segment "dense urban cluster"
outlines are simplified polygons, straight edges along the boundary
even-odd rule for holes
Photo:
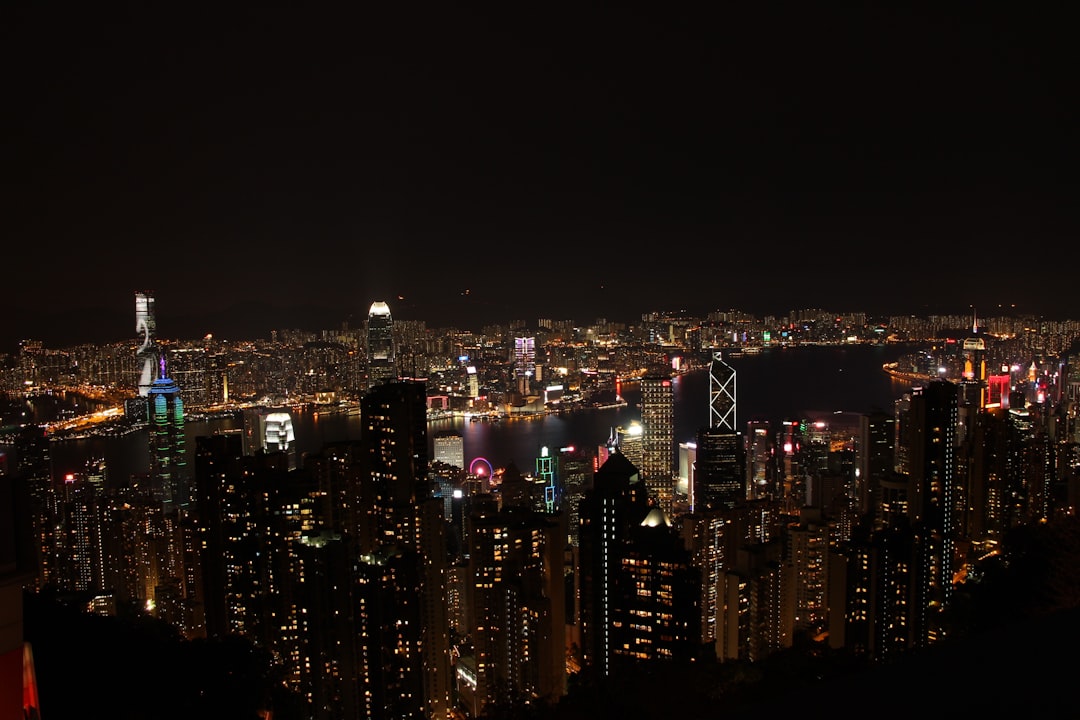
[[[541,321],[467,331],[394,320],[386,303],[374,302],[364,328],[317,332],[282,330],[261,341],[167,341],[156,336],[152,295],[136,294],[137,338],[128,343],[53,350],[29,340],[3,362],[5,512],[20,519],[7,542],[13,568],[0,584],[98,616],[154,618],[188,644],[244,640],[267,663],[263,693],[250,692],[250,711],[305,718],[457,718],[583,708],[581,696],[630,677],[716,670],[698,691],[734,695],[731,668],[759,666],[793,654],[874,665],[934,646],[988,624],[995,611],[1046,612],[1080,604],[1061,567],[1080,544],[1067,543],[1079,492],[1080,323],[1029,318],[894,317],[881,320],[810,310],[762,319],[730,310],[695,319],[679,313],[649,313],[636,324]],[[724,355],[805,344],[911,343],[911,352],[887,370],[914,383],[891,411],[736,426],[734,374]],[[429,458],[428,423],[434,413],[540,413],[613,400],[616,382],[636,382],[642,392],[640,433],[619,434],[598,448],[559,448],[527,468],[465,468],[460,436],[439,435]],[[99,462],[65,478],[53,478],[49,447],[65,426],[19,422],[24,398],[48,392],[79,392],[123,409],[101,426],[147,429],[150,473],[113,479]],[[357,409],[363,435],[298,459],[291,443],[288,407],[299,402]],[[711,418],[692,443],[675,444],[671,377],[690,367],[709,372]],[[213,412],[241,412],[243,429],[198,437],[185,447],[184,417]],[[1023,597],[987,594],[1010,586],[1019,552],[1040,556],[1056,573],[1026,574]]]
[[[973,316],[952,315],[869,317],[864,313],[841,313],[808,308],[782,317],[760,317],[734,310],[694,318],[681,313],[646,313],[635,325],[598,319],[588,324],[546,319],[471,330],[428,327],[423,320],[392,321],[397,366],[402,375],[426,379],[430,395],[446,395],[450,404],[459,409],[474,408],[479,400],[493,407],[521,401],[521,390],[514,378],[515,338],[532,338],[536,371],[529,390],[560,382],[585,394],[610,387],[613,376],[628,377],[670,360],[673,354],[684,354],[688,363],[714,349],[738,352],[753,348],[827,344],[908,342],[930,344],[972,326]],[[367,325],[317,331],[282,329],[263,339],[224,340],[210,336],[196,339],[153,338],[156,346],[167,356],[169,376],[176,380],[186,408],[195,410],[232,401],[275,402],[356,399],[367,389]],[[17,353],[0,354],[0,388],[10,394],[71,388],[102,398],[125,398],[135,390],[138,374],[137,339],[111,344],[50,348],[30,338],[21,342]],[[1059,356],[1080,334],[1080,321],[1001,316],[979,319],[980,332],[994,340],[994,351],[1009,359]]]

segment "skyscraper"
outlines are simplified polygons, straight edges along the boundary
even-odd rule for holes
[[[953,583],[956,511],[954,500],[957,461],[955,450],[958,416],[958,386],[948,381],[932,381],[926,387],[913,389],[911,408],[911,471],[914,496],[911,508],[916,541],[915,560],[916,596],[914,630],[914,641],[916,648],[942,640],[942,619],[951,602]]]
[[[138,380],[138,395],[146,398],[149,394],[151,385],[157,376],[156,372],[158,367],[158,351],[156,335],[155,302],[152,294],[137,291],[135,298],[136,330],[138,337],[139,345],[136,351],[136,359],[139,373]]]
[[[617,447],[620,453],[640,472],[643,458],[643,439],[644,427],[637,420],[632,420],[627,427],[618,427],[614,429],[614,434],[609,440],[609,450]]]
[[[267,413],[263,419],[262,437],[263,447],[266,452],[283,452],[287,456],[289,469],[295,469],[297,465],[297,452],[294,429],[291,415],[283,410]]]
[[[372,717],[407,717],[445,718],[451,710],[449,623],[445,600],[447,556],[442,504],[428,479],[428,452],[425,384],[417,381],[390,381],[373,388],[361,399],[362,426],[360,444],[361,486],[359,490],[359,547],[363,556],[361,574],[364,584],[356,590],[371,601],[372,614],[363,617],[383,630],[369,636],[371,644],[361,653],[360,675],[361,693],[379,693],[389,677],[404,688],[423,688],[418,695],[385,697],[394,704],[371,709]],[[380,660],[364,665],[364,653]]]
[[[565,530],[561,521],[523,506],[505,505],[500,510],[492,495],[479,495],[469,518],[469,572],[466,592],[471,610],[476,678],[474,708],[504,700],[507,690],[516,695],[553,701],[566,694],[565,627],[565,599],[562,570]]]
[[[535,375],[535,337],[514,337],[514,363],[515,383],[518,391],[524,395],[530,394],[532,381]]]
[[[463,438],[460,433],[447,431],[434,436],[434,460],[461,469],[465,469],[463,442]]]
[[[643,521],[649,512],[647,492],[635,466],[616,448],[596,473],[592,488],[585,493],[580,512],[581,526],[579,531],[581,567],[581,630],[583,661],[588,670],[600,678],[610,676],[616,651],[613,634],[616,615],[615,598],[612,591],[618,581],[622,561],[629,543],[632,529]]]
[[[156,490],[162,494],[162,499],[167,507],[176,508],[186,506],[189,501],[189,493],[185,443],[184,418],[184,407],[177,384],[167,376],[165,359],[163,355],[159,361],[160,375],[149,387],[149,407],[150,473]]]
[[[367,323],[367,354],[368,384],[369,388],[394,380],[398,377],[393,330],[393,320],[389,306],[383,301],[375,301],[370,305]]]
[[[745,472],[746,458],[744,437],[737,430],[736,417],[736,371],[723,361],[720,352],[715,352],[709,367],[710,380],[709,397],[709,426],[699,430],[697,438],[697,457],[694,475],[695,486],[692,491],[695,508],[730,508],[747,496]]]
[[[673,512],[674,490],[674,398],[671,378],[666,374],[649,374],[641,379],[641,423],[643,427],[641,473],[650,494],[664,513],[670,516]]]

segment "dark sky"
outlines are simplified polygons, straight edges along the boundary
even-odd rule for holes
[[[1038,315],[1080,318],[1077,278],[1077,58],[1070,19],[1050,6],[993,3],[928,9],[745,3],[754,9],[595,8],[585,4],[515,6],[505,14],[464,4],[397,4],[398,10],[250,7],[195,14],[183,3],[120,11],[20,2],[0,22],[4,68],[3,315],[0,353],[17,337],[39,337],[51,343],[119,340],[134,335],[133,292],[156,293],[161,337],[260,334],[270,327],[328,327],[361,322],[373,299],[387,300],[395,317],[468,327],[515,318],[635,319],[648,310],[739,308],[762,314],[807,307],[897,313],[995,311],[1000,304]]]

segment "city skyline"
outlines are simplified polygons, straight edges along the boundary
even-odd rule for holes
[[[740,308],[764,316],[807,306],[878,314],[994,312],[1000,307],[1045,317],[1080,317],[1055,273],[1076,263],[1073,161],[1077,137],[1064,22],[1026,10],[982,8],[977,16],[949,10],[797,8],[793,5],[660,16],[634,10],[517,17],[431,8],[407,18],[388,8],[324,16],[296,10],[223,10],[209,20],[140,9],[106,13],[96,8],[51,15],[41,8],[19,7],[2,30],[13,83],[7,124],[8,232],[5,326],[13,338],[41,338],[73,328],[72,342],[124,340],[131,335],[129,305],[132,288],[147,288],[160,300],[161,337],[237,336],[242,319],[256,336],[273,327],[361,327],[371,301],[387,301],[396,318],[463,327],[545,317],[588,323],[598,316],[628,322],[651,310]]]

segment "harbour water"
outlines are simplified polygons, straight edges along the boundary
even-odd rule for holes
[[[911,388],[909,383],[891,378],[881,367],[910,351],[910,347],[853,345],[774,349],[724,360],[736,370],[736,426],[744,428],[749,420],[765,420],[775,423],[836,412],[864,413],[879,410],[893,413],[893,403]],[[532,468],[541,448],[594,447],[603,444],[615,429],[640,419],[639,392],[632,386],[623,391],[625,406],[542,416],[532,419],[503,419],[496,422],[471,422],[465,418],[448,418],[429,422],[429,443],[437,433],[449,431],[462,435],[466,464],[481,456],[498,468],[512,461],[525,472]],[[53,442],[50,448],[54,479],[81,470],[88,458],[105,458],[110,484],[125,484],[128,476],[149,472],[149,455],[145,429],[117,437],[95,437]],[[299,456],[319,452],[325,443],[359,439],[362,423],[357,413],[306,411],[292,414]],[[707,370],[699,369],[677,377],[674,382],[675,406],[674,442],[693,441],[697,430],[709,423],[709,379]],[[188,422],[185,428],[188,454],[192,457],[196,437],[242,426],[241,419],[230,417]]]

